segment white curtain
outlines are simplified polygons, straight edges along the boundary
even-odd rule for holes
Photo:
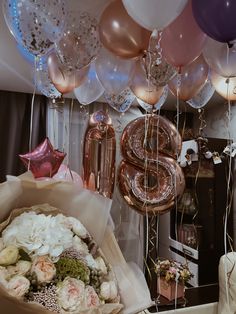
[[[51,101],[48,105],[47,124],[47,134],[54,147],[66,152],[67,156],[65,162],[70,168],[78,173],[82,176],[83,172],[82,158],[83,154],[83,146],[84,136],[87,126],[89,115],[93,112],[100,109],[107,109],[108,105],[101,103],[95,103],[88,106],[82,106],[77,101],[68,99],[63,103],[52,104]],[[112,216],[114,224],[114,232],[127,262],[136,262],[143,270],[144,252],[144,234],[143,217],[130,208],[126,204],[120,195],[116,187],[113,195],[112,212]],[[142,115],[138,108],[133,107],[123,114],[121,114],[109,107],[108,111],[113,123],[113,126],[116,132],[116,166],[117,168],[122,157],[120,154],[120,137],[125,126],[132,120]]]

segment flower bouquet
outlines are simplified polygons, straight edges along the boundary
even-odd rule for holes
[[[58,307],[62,313],[78,313],[74,308],[80,307],[79,313],[88,314],[115,314],[123,307],[122,314],[135,314],[152,305],[149,290],[142,272],[135,264],[129,265],[124,259],[109,223],[111,200],[91,191],[84,189],[79,190],[73,183],[56,180],[38,181],[34,179],[31,173],[28,172],[18,177],[8,176],[6,182],[0,184],[0,217],[1,257],[4,261],[8,255],[11,263],[16,260],[15,264],[4,265],[5,261],[0,268],[1,277],[0,294],[1,313],[8,314],[50,314],[53,310],[47,310],[40,302],[42,296],[46,296],[45,289],[49,299],[58,302]],[[15,276],[24,276],[27,280],[20,277],[14,279],[9,286],[10,280]],[[35,219],[40,221],[40,228],[33,222]],[[34,206],[43,203],[51,204],[48,206]],[[22,220],[28,223],[22,227]],[[31,231],[33,236],[28,238]],[[28,219],[24,219],[27,212]],[[92,306],[86,310],[88,304]],[[43,246],[39,243],[48,244]],[[95,307],[96,302],[100,304]],[[119,305],[119,296],[121,300]]]
[[[189,271],[188,266],[175,261],[166,259],[167,260],[158,260],[155,264],[155,271],[158,277],[157,289],[159,294],[165,297],[169,300],[174,300],[172,299],[184,297],[184,293],[185,285],[194,275]]]
[[[0,284],[12,296],[30,303],[36,303],[55,313],[79,313],[104,306],[108,303],[113,305],[113,312],[119,312],[121,307],[117,284],[114,274],[94,240],[80,221],[73,217],[67,217],[51,206],[44,204],[21,209],[15,210],[10,220],[0,226],[1,235],[0,242]]]

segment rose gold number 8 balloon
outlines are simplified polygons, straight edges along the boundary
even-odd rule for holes
[[[182,196],[185,186],[185,182],[184,175],[181,168],[176,161],[176,159],[180,152],[182,143],[180,135],[173,124],[168,120],[160,116],[152,115],[138,118],[130,122],[126,127],[123,132],[121,140],[121,151],[124,158],[121,163],[118,172],[118,185],[121,193],[125,201],[134,209],[142,214],[154,215],[158,213],[163,213],[171,209],[174,205],[176,197]]]

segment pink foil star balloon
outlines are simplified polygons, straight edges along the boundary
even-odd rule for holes
[[[57,172],[66,155],[65,153],[59,151],[54,149],[49,139],[47,137],[40,145],[36,147],[33,151],[23,155],[19,155],[20,158],[26,167],[27,169],[31,170],[35,178],[48,177],[53,177]]]

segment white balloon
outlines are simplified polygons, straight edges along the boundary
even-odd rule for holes
[[[134,68],[135,62],[136,61],[132,60],[122,59],[104,49],[102,49],[100,53],[95,62],[96,70],[98,78],[103,86],[106,92],[111,95],[117,95],[121,93],[128,86],[132,76]]]
[[[224,43],[216,41],[209,37],[207,38],[206,44],[203,50],[203,55],[210,68],[216,72],[220,75],[227,78],[230,77],[235,77],[236,75],[236,44],[234,43],[231,48],[229,48],[227,43]]]
[[[145,28],[149,30],[153,30],[155,29],[160,30],[164,28],[174,20],[182,11],[187,3],[187,0],[128,0],[122,0],[125,7],[129,15],[139,24]]]
[[[193,98],[187,101],[188,104],[192,107],[196,109],[199,109],[205,106],[209,101],[213,95],[215,91],[215,89],[211,82],[210,78],[209,77],[207,81],[205,84],[198,94]]]
[[[86,78],[83,84],[78,87],[74,89],[74,93],[79,102],[84,105],[87,105],[97,100],[97,99],[101,97],[104,92],[104,89],[97,76],[97,75],[94,62],[92,62],[90,66],[90,68]]]

